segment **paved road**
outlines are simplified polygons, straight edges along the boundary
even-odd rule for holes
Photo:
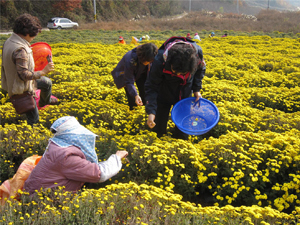
[[[7,35],[12,34],[12,31],[8,32],[0,32],[0,35]],[[47,28],[43,28],[42,31],[49,31],[49,29]]]
[[[12,32],[0,32],[0,35],[5,35],[12,34]]]

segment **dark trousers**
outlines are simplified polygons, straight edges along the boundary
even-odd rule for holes
[[[41,90],[40,95],[39,106],[42,107],[50,103],[50,100],[52,92],[52,80],[47,77],[44,76],[39,79],[36,80],[37,84],[37,89],[39,89]],[[33,110],[26,113],[27,121],[28,124],[32,125],[39,122],[39,114],[37,106]]]
[[[152,129],[155,133],[156,132],[158,137],[161,137],[162,135],[167,133],[167,122],[168,124],[170,110],[172,105],[165,104],[157,102],[157,109],[155,119],[156,126]],[[172,135],[173,138],[181,139],[186,140],[188,139],[188,134],[186,134],[179,130],[177,126],[175,126],[175,129]]]
[[[135,82],[138,89],[139,95],[140,96],[142,100],[144,105],[146,104],[145,97],[145,90],[144,86],[147,76],[146,72],[145,74],[141,75],[141,77],[137,80]],[[135,102],[135,96],[131,96],[128,91],[126,87],[124,88],[125,90],[128,101],[128,104],[130,108],[130,110],[133,110],[133,107],[137,106]]]

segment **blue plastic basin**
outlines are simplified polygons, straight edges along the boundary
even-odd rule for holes
[[[171,116],[172,120],[179,129],[183,132],[190,135],[200,135],[206,133],[214,127],[218,123],[220,115],[217,107],[210,101],[201,97],[199,101],[200,103],[200,107],[198,101],[195,105],[195,97],[190,97],[182,100],[176,103],[173,107],[171,112]]]

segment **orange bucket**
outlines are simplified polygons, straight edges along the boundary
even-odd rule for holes
[[[49,44],[48,44],[44,42],[38,42],[31,45],[31,47],[33,52],[33,56],[35,64],[35,66],[34,71],[38,71],[43,70],[46,65],[48,64],[48,61],[47,56],[52,62],[52,50]]]

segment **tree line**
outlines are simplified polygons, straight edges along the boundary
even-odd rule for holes
[[[0,19],[1,29],[11,29],[14,21],[18,16],[24,13],[28,13],[37,17],[38,17],[42,24],[42,26],[46,26],[49,19],[53,17],[66,17],[80,23],[89,23],[94,21],[94,0],[25,0],[21,1],[17,0],[0,0],[0,10],[1,14]],[[148,16],[159,17],[173,15],[182,12],[182,9],[180,1],[166,0],[141,0],[137,1],[129,0],[95,0],[97,21],[116,21],[124,19],[138,18]]]

